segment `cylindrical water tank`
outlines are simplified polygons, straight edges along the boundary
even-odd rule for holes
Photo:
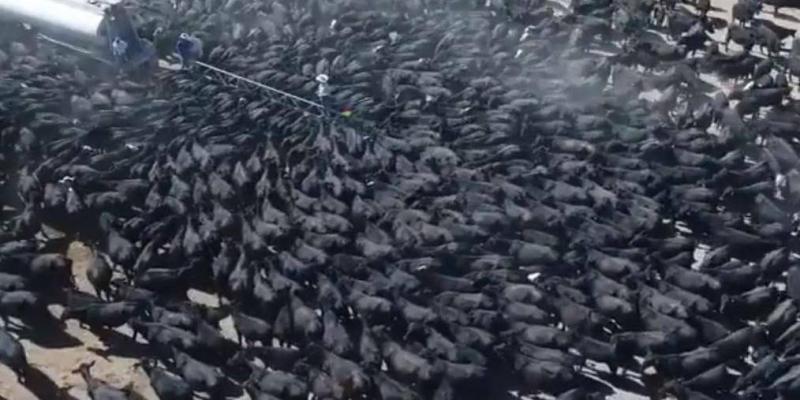
[[[107,4],[114,3],[118,1],[105,1],[101,3],[88,0],[0,0],[0,18],[26,23],[33,27],[37,30],[61,40],[78,41],[85,44],[104,45],[105,41],[100,32],[104,22],[104,16],[103,7]]]
[[[120,4],[122,0],[0,0],[0,19],[28,24],[35,30],[63,44],[94,53],[103,60],[110,61],[129,71],[145,66],[145,70],[151,70],[157,58],[153,45],[139,38],[125,9]],[[111,42],[118,39],[126,44],[124,52],[120,55],[114,55]]]

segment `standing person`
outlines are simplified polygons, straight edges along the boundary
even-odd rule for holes
[[[181,33],[177,42],[175,50],[181,61],[182,68],[185,68],[195,61],[199,60],[203,55],[203,42],[197,37],[185,33]]]
[[[116,62],[121,65],[127,60],[127,52],[128,46],[127,42],[123,40],[119,37],[115,37],[112,43],[112,54],[114,57]]]
[[[316,92],[319,102],[323,107],[322,113],[323,115],[327,112],[329,100],[329,83],[328,85],[329,77],[325,74],[320,74],[316,76],[316,80],[318,83],[317,90]]]

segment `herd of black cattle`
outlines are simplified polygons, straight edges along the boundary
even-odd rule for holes
[[[42,391],[20,341],[48,344],[71,319],[105,339],[127,326],[135,337],[111,341],[105,354],[125,353],[129,341],[152,386],[161,399],[226,398],[248,393],[251,399],[493,399],[551,394],[562,400],[603,399],[619,388],[654,398],[703,399],[800,399],[800,273],[795,273],[800,183],[797,148],[800,106],[790,95],[794,78],[800,75],[800,48],[782,40],[795,34],[763,16],[794,5],[793,0],[739,0],[728,22],[711,16],[714,4],[639,0],[575,0],[568,9],[546,1],[324,0],[140,0],[128,2],[143,33],[163,48],[177,32],[195,32],[206,44],[206,61],[290,92],[313,98],[319,73],[330,75],[332,107],[349,113],[324,119],[272,102],[255,90],[208,79],[196,67],[136,81],[110,76],[85,60],[37,44],[26,30],[6,23],[0,37],[0,318],[0,358],[32,392]],[[92,399],[128,399],[136,394],[92,378],[91,363],[77,366]],[[85,276],[74,276],[65,248],[76,239],[92,247]],[[189,301],[189,288],[216,293],[219,308]],[[734,86],[727,95],[715,94],[700,72]],[[219,322],[230,316],[239,342],[223,336]],[[76,290],[76,278],[89,280],[96,294]],[[712,32],[727,30],[725,44],[713,41]],[[41,397],[70,396],[64,389]],[[54,317],[46,306],[64,306]]]

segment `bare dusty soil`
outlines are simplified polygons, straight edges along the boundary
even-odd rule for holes
[[[78,325],[77,321],[67,321],[65,329],[55,326],[33,330],[23,329],[22,340],[32,370],[25,385],[18,384],[14,376],[7,368],[0,366],[0,400],[54,400],[58,399],[73,400],[89,400],[85,384],[80,376],[72,371],[82,363],[95,362],[92,372],[94,376],[115,387],[132,389],[135,398],[154,400],[159,399],[150,386],[148,378],[142,370],[134,365],[143,357],[150,354],[147,344],[139,337],[136,342],[131,340],[131,331],[126,326],[115,330],[95,333]],[[73,261],[73,271],[79,291],[95,294],[86,278],[86,269],[93,252],[80,242],[72,242],[66,255]],[[218,305],[215,296],[191,290],[188,295],[192,301],[214,306]],[[229,317],[220,323],[224,336],[235,338],[232,323]],[[58,304],[48,307],[54,319],[60,317],[63,308]]]
[[[68,321],[64,333],[58,333],[58,327],[52,327],[44,332],[24,333],[22,341],[33,370],[26,385],[19,385],[8,369],[0,367],[0,399],[5,398],[15,400],[88,399],[84,383],[80,376],[71,372],[81,363],[94,361],[93,374],[114,386],[121,387],[129,385],[146,399],[157,399],[141,369],[135,368],[134,364],[146,350],[143,345],[133,343],[130,339],[130,332],[125,330],[113,331],[99,337],[87,329],[79,328],[77,321]],[[69,248],[68,257],[73,260],[73,270],[79,290],[94,293],[84,274],[92,251],[76,241]],[[51,306],[50,311],[56,317],[60,316],[62,311],[61,306]],[[26,337],[46,337],[39,343],[34,342]],[[45,338],[50,335],[58,337],[54,338]]]

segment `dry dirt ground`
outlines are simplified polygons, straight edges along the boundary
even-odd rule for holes
[[[143,354],[148,354],[147,347],[140,339],[135,343],[130,340],[131,331],[125,327],[98,336],[86,329],[79,328],[77,321],[67,321],[64,334],[51,334],[45,329],[31,333],[26,332],[23,337],[48,338],[36,342],[23,338],[22,342],[25,347],[29,362],[33,368],[27,385],[18,384],[14,376],[7,368],[0,366],[0,400],[53,400],[57,399],[78,400],[89,400],[85,384],[79,375],[71,372],[82,363],[95,361],[95,365],[92,369],[94,376],[116,387],[130,386],[141,399],[154,400],[158,399],[149,384],[149,380],[140,368],[136,368],[135,364]],[[70,245],[67,255],[73,262],[73,270],[78,288],[86,293],[94,293],[85,275],[88,261],[92,255],[92,251],[81,243],[75,242]],[[213,296],[190,290],[189,297],[194,301],[216,306],[217,302]],[[221,322],[223,333],[228,337],[235,338],[231,321],[228,319]],[[56,317],[61,315],[62,310],[61,306],[50,306],[50,312]],[[57,328],[52,327],[53,332],[61,331]]]
[[[33,367],[28,384],[24,386],[17,383],[13,375],[7,368],[0,366],[0,400],[53,400],[61,398],[73,400],[88,400],[85,384],[80,377],[72,372],[80,363],[95,361],[93,373],[99,378],[116,387],[130,386],[142,399],[153,400],[157,399],[143,372],[134,365],[141,355],[146,353],[146,346],[140,343],[131,343],[129,330],[121,329],[109,335],[103,335],[102,339],[86,329],[80,329],[76,321],[68,321],[64,335],[56,328],[40,328],[36,331],[26,332],[25,337],[36,338],[35,342],[29,339],[22,339],[30,363]],[[82,291],[91,292],[91,288],[85,277],[86,266],[92,250],[80,243],[72,243],[67,256],[74,261],[73,267],[78,286]],[[780,25],[793,29],[800,29],[800,10],[783,9],[781,17],[773,18],[771,7],[767,6],[761,18],[771,18]],[[711,14],[730,20],[730,9],[736,0],[712,0],[713,6],[719,10]],[[217,304],[210,296],[199,293],[190,293],[190,297],[198,301]],[[613,397],[618,400],[645,399],[640,396],[629,393],[621,392]],[[229,320],[223,322],[223,330],[227,336],[232,336],[232,327]],[[60,316],[61,308],[53,305],[50,311],[56,317]],[[725,33],[719,33],[715,38],[722,39]],[[789,47],[788,41],[784,46]]]
[[[96,361],[92,371],[96,376],[115,386],[122,387],[132,383],[135,391],[141,393],[148,399],[157,399],[141,370],[133,366],[138,359],[115,355],[124,352],[110,351],[114,354],[104,358],[103,351],[123,347],[131,348],[130,339],[111,335],[105,342],[88,330],[79,328],[76,321],[68,321],[63,343],[57,343],[54,347],[38,345],[26,339],[22,339],[30,363],[34,369],[39,371],[27,386],[18,385],[8,369],[0,368],[0,399],[4,396],[10,400],[44,400],[55,399],[59,396],[81,400],[88,399],[82,379],[71,371],[83,362]],[[79,289],[88,292],[93,292],[85,276],[86,267],[92,252],[89,248],[75,241],[69,248],[68,255],[73,261],[73,269]],[[56,317],[61,314],[61,307],[51,306],[51,311]]]

